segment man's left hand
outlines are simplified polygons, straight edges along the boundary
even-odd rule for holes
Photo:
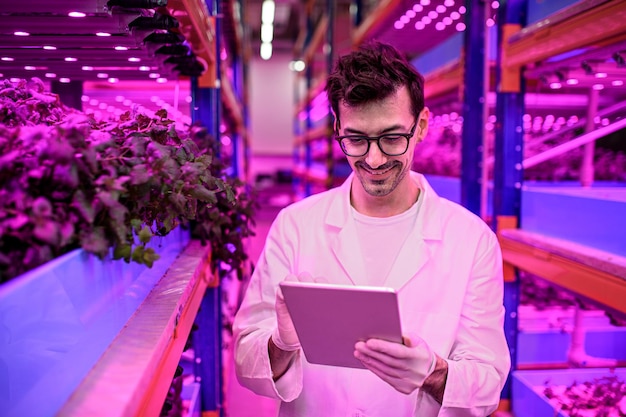
[[[401,393],[408,394],[421,387],[428,376],[435,370],[436,362],[436,356],[425,341],[421,339],[411,340],[405,337],[405,343],[401,344],[378,339],[370,339],[365,342],[356,342],[354,355],[370,370]]]

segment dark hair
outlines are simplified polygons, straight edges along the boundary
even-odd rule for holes
[[[376,41],[371,41],[362,45],[356,51],[340,56],[327,80],[325,89],[330,103],[335,115],[339,120],[339,104],[342,102],[349,106],[357,106],[385,99],[394,93],[403,86],[407,86],[411,98],[413,115],[417,116],[424,107],[424,78],[413,66],[404,55],[391,45]]]

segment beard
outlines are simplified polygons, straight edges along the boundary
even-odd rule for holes
[[[355,162],[356,174],[363,188],[367,194],[377,197],[382,197],[388,195],[393,192],[405,177],[408,171],[400,161],[390,161],[375,169],[371,168],[363,161]],[[376,177],[380,174],[380,178]]]

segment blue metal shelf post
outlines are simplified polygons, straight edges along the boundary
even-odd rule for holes
[[[502,216],[515,217],[519,226],[521,200],[521,189],[523,178],[522,161],[523,153],[524,82],[520,71],[511,71],[503,66],[503,45],[508,39],[508,35],[524,26],[526,22],[527,0],[509,0],[500,2],[498,13],[499,26],[496,83],[496,112],[497,122],[495,132],[495,162],[494,169],[493,214],[494,228],[497,228],[498,219]],[[507,312],[505,318],[505,330],[511,353],[512,371],[517,368],[517,309],[519,301],[519,272],[516,268],[514,281],[505,283],[505,306]],[[502,394],[502,398],[511,400],[511,378],[509,377]]]
[[[466,0],[466,27],[464,45],[464,81],[462,149],[461,176],[461,204],[474,213],[480,215],[481,201],[481,169],[483,134],[483,108],[486,104],[486,98],[484,94],[484,57],[486,53],[484,46],[485,32],[484,11],[486,6],[483,1]]]
[[[201,407],[203,416],[222,416],[223,392],[222,355],[222,323],[221,300],[221,285],[216,286],[208,288],[203,298],[196,320],[198,328],[193,337],[193,345],[196,362],[196,378],[200,380]],[[198,78],[192,78],[192,122],[198,122],[207,128],[208,133],[214,137],[219,144],[220,133],[221,111],[220,65],[220,37],[221,29],[219,19],[215,19],[215,58],[216,84],[212,87],[199,87]],[[206,0],[207,9],[212,16],[219,16],[220,1],[216,0]]]

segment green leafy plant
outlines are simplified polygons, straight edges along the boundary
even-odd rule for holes
[[[180,132],[164,110],[158,111],[153,118],[128,111],[116,122],[100,122],[81,113],[67,110],[51,95],[42,92],[38,83],[9,86],[5,81],[5,88],[0,91],[0,114],[5,124],[0,126],[0,282],[8,280],[69,251],[79,247],[102,258],[112,253],[112,257],[151,266],[160,257],[148,244],[153,236],[164,236],[176,227],[193,225],[205,243],[211,242],[213,262],[222,269],[239,271],[246,257],[242,240],[251,234],[250,226],[254,205],[251,197],[239,181],[228,177],[214,145],[205,139],[201,149],[188,130]],[[54,117],[32,118],[27,111],[37,111]]]
[[[254,235],[252,228],[254,224],[253,217],[257,206],[254,193],[251,188],[236,177],[225,177],[225,181],[228,186],[224,193],[215,194],[215,200],[198,208],[196,220],[193,224],[193,235],[201,240],[203,244],[210,243],[214,266],[219,272],[236,272],[238,279],[242,280],[244,273],[244,266],[248,258],[245,243],[247,238]],[[219,144],[202,126],[194,126],[191,130],[191,136],[204,154],[215,155],[219,153]],[[209,168],[212,176],[222,176],[229,166],[221,159],[215,157]]]

